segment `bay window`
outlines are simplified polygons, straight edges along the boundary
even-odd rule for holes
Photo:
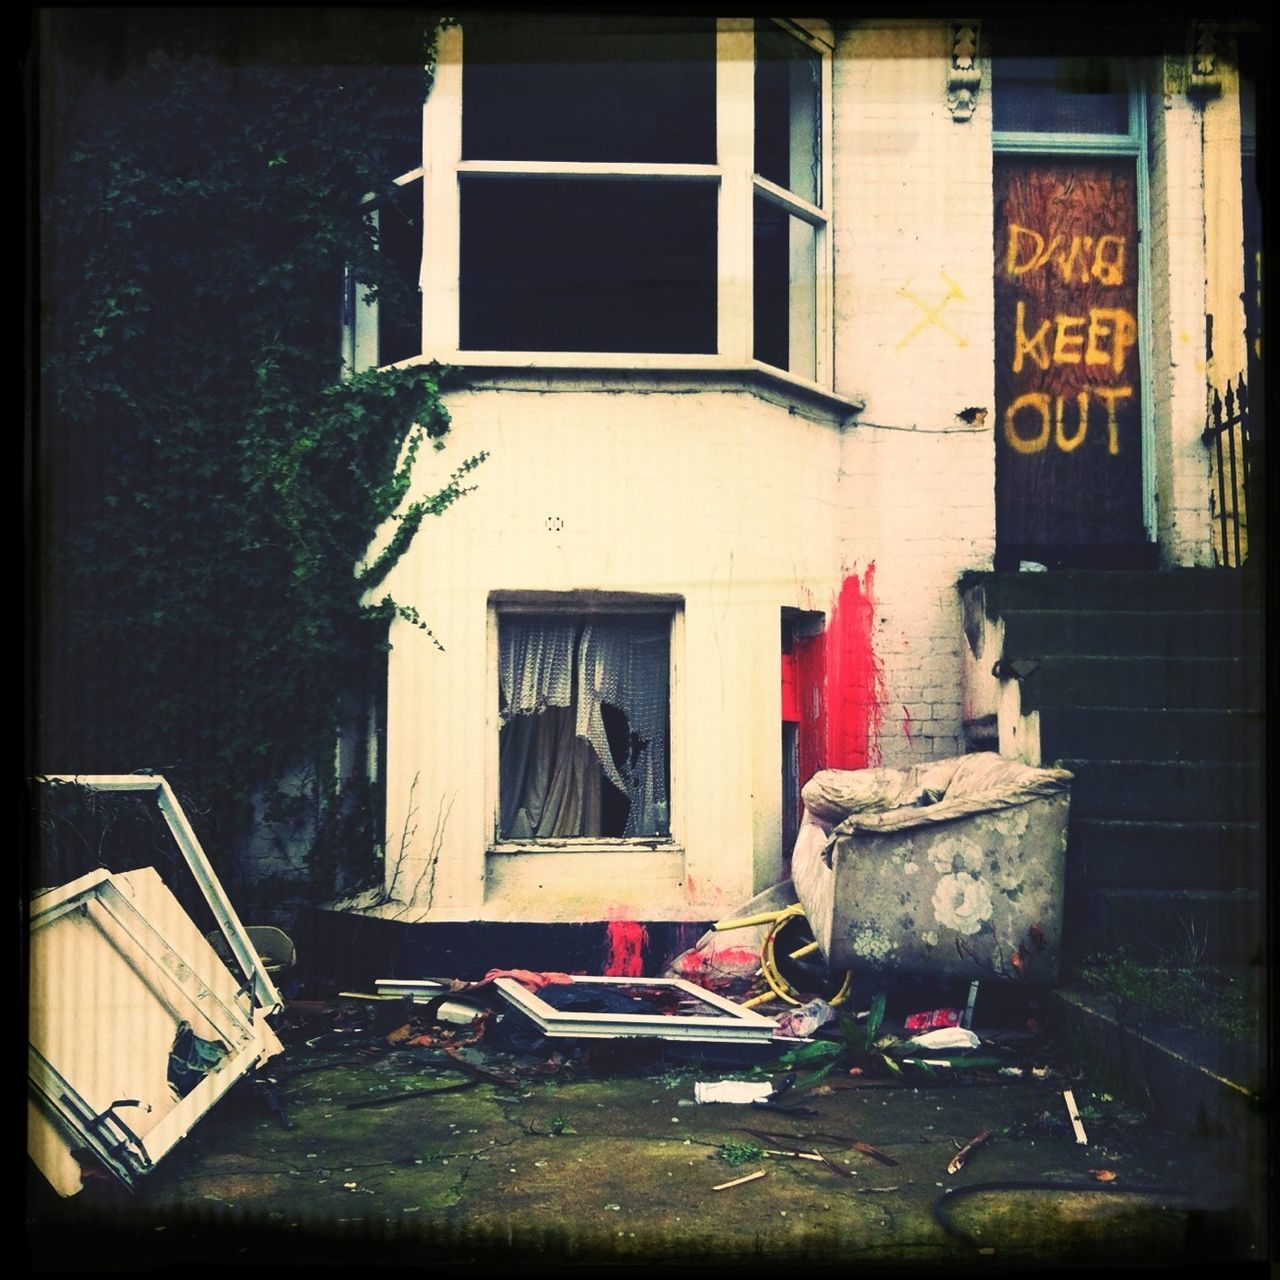
[[[792,23],[747,19],[485,15],[441,33],[435,81],[424,114],[423,355],[462,365],[670,368],[767,368],[819,386],[830,386],[829,38]]]

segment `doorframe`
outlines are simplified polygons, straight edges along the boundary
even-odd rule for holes
[[[1126,134],[1098,134],[992,130],[993,155],[1108,157],[1133,157],[1135,169],[1138,246],[1137,316],[1141,398],[1140,405],[1142,523],[1148,544],[1156,543],[1156,487],[1154,437],[1154,393],[1152,339],[1150,202],[1146,78],[1142,64],[1132,59],[1116,59],[1123,68],[1128,89],[1128,130]],[[993,77],[993,94],[997,91]],[[994,219],[994,186],[992,206]]]

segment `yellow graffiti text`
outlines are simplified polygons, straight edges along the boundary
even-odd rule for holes
[[[1091,395],[1099,398],[1105,407],[1108,452],[1112,457],[1119,454],[1119,427],[1116,409],[1117,402],[1133,395],[1132,387],[1095,387],[1078,392],[1075,397],[1076,419],[1073,430],[1068,431],[1066,403],[1069,398],[1036,391],[1025,393],[1010,403],[1004,413],[1003,428],[1006,443],[1019,454],[1032,455],[1044,451],[1052,441],[1062,453],[1071,453],[1084,442],[1088,430]],[[1037,433],[1032,436],[1022,435],[1019,430],[1019,414],[1032,413]]]
[[[1109,365],[1117,375],[1122,371],[1130,349],[1135,346],[1137,339],[1136,321],[1130,312],[1117,308],[1091,308],[1087,316],[1059,314],[1051,320],[1045,319],[1030,335],[1027,330],[1026,303],[1020,300],[1016,303],[1012,371],[1019,374],[1026,358],[1030,358],[1040,370],[1047,370],[1053,364]],[[1055,331],[1051,351],[1048,343],[1051,327]]]
[[[1089,314],[1089,326],[1084,360],[1086,364],[1094,365],[1110,363],[1113,371],[1118,374],[1123,369],[1128,349],[1135,345],[1137,338],[1137,325],[1132,314],[1122,309],[1093,308]],[[1109,338],[1110,350],[1106,349]]]
[[[1105,286],[1118,286],[1124,282],[1126,254],[1126,237],[1108,234],[1097,237],[1073,235],[1067,247],[1063,248],[1065,237],[1057,233],[1048,240],[1039,232],[1015,223],[1009,223],[1006,256],[1006,272],[1012,279],[1039,270],[1052,263],[1056,268],[1064,284],[1088,284],[1092,278]]]

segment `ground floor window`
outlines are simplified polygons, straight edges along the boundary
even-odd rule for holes
[[[498,615],[500,745],[498,835],[505,840],[668,836],[670,830],[669,793],[670,653],[672,613],[518,613]]]

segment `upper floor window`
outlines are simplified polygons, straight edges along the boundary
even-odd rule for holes
[[[794,24],[766,20],[619,16],[504,18],[481,17],[441,35],[435,83],[425,111],[423,310],[422,350],[431,357],[463,364],[531,364],[646,367],[742,367],[756,362],[820,385],[830,383],[829,228],[829,38]]]

